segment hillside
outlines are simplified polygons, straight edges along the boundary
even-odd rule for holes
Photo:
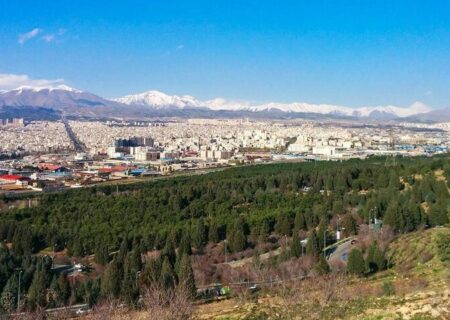
[[[393,267],[386,271],[367,278],[354,278],[347,280],[337,277],[327,277],[313,283],[308,281],[292,287],[263,291],[256,296],[241,300],[235,299],[199,306],[197,314],[198,319],[219,319],[223,320],[246,319],[361,319],[369,320],[382,319],[448,319],[450,315],[450,268],[439,259],[434,239],[444,232],[450,232],[450,228],[434,228],[399,236],[389,245],[388,251]]]
[[[148,180],[133,184],[105,185],[38,196],[36,206],[8,210],[0,215],[0,285],[2,289],[1,312],[7,315],[14,311],[21,294],[20,309],[36,316],[35,312],[55,313],[61,310],[89,312],[90,318],[132,319],[145,317],[167,320],[200,318],[205,319],[347,319],[376,316],[384,312],[446,312],[447,297],[438,296],[448,291],[448,277],[436,255],[437,248],[449,259],[449,237],[444,236],[449,220],[449,191],[450,163],[446,155],[430,158],[399,158],[395,166],[386,164],[385,159],[350,160],[345,162],[289,163],[239,167],[197,176],[182,176],[161,180]],[[430,311],[428,306],[430,297],[439,302]],[[19,274],[23,276],[19,291],[17,286]]]

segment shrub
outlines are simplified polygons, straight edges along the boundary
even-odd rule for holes
[[[436,235],[434,239],[435,245],[436,245],[437,253],[442,262],[449,264],[450,264],[450,231],[446,230],[445,232],[441,232]]]
[[[389,296],[394,295],[395,293],[395,288],[394,284],[390,281],[385,281],[382,285],[382,290],[384,295]]]

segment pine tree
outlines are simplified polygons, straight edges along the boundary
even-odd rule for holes
[[[347,237],[354,235],[357,233],[357,224],[355,220],[351,214],[346,214],[343,219],[344,236]]]
[[[180,240],[179,246],[179,250],[178,254],[181,256],[185,254],[190,255],[192,254],[191,241],[190,231],[188,229],[184,229],[182,236]]]
[[[101,278],[101,293],[103,297],[112,297],[116,298],[119,296],[122,278],[122,274],[120,269],[119,264],[115,258],[107,267]]]
[[[269,222],[265,219],[262,221],[261,222],[258,231],[259,232],[257,241],[264,243],[266,242],[270,234],[270,227]]]
[[[119,251],[116,255],[115,260],[121,264],[123,264],[128,253],[128,243],[127,239],[123,239],[120,246]]]
[[[179,284],[185,288],[189,293],[191,297],[195,297],[196,293],[196,288],[194,275],[191,264],[190,257],[191,256],[185,255],[181,258],[181,259],[179,271]]]
[[[199,219],[194,226],[192,234],[192,243],[195,248],[199,250],[203,248],[206,242],[206,228],[203,219]]]
[[[429,221],[431,226],[440,226],[445,224],[449,222],[446,199],[439,199],[439,201],[435,204],[431,206],[431,208],[429,216]]]
[[[323,255],[319,255],[318,261],[315,267],[315,271],[320,275],[323,275],[328,273],[331,271],[330,267],[328,263]]]
[[[290,245],[291,252],[291,256],[296,257],[300,257],[302,254],[302,245],[300,241],[300,239],[298,235],[298,232],[294,232],[292,239],[291,246]]]
[[[157,283],[160,280],[162,262],[161,258],[156,258],[158,259],[151,259],[146,262],[141,278],[143,283],[147,285],[149,285]]]
[[[48,279],[48,276],[42,261],[38,266],[38,267],[34,274],[32,282],[28,291],[28,298],[30,302],[33,307],[39,306],[40,307],[45,307],[47,303],[46,291]]]
[[[61,274],[58,279],[58,286],[59,300],[63,306],[67,304],[71,294],[71,287],[69,282],[65,274],[61,273]]]
[[[378,271],[378,266],[375,260],[376,250],[377,252],[377,246],[375,242],[373,242],[369,247],[367,252],[367,256],[365,260],[366,266],[366,271],[367,269],[369,273],[374,273]]]
[[[307,243],[306,250],[307,254],[316,255],[320,253],[320,250],[317,237],[315,230],[312,230],[308,238]]]
[[[210,242],[213,243],[218,243],[220,239],[219,238],[219,232],[217,223],[214,219],[210,222],[208,236]]]
[[[245,249],[247,244],[245,232],[244,227],[244,222],[242,218],[238,218],[235,222],[230,232],[228,239],[229,249],[233,252],[239,252]]]
[[[96,245],[94,255],[95,253],[95,262],[101,265],[106,265],[109,261],[109,251],[107,246],[104,242],[100,242]]]
[[[358,276],[362,276],[365,272],[365,262],[362,254],[360,250],[358,249],[352,249],[350,252],[348,257],[347,270],[348,273],[358,275]]]
[[[292,228],[290,218],[287,214],[282,213],[280,214],[279,214],[277,222],[275,226],[275,230],[277,233],[278,234],[282,236],[290,236],[292,231]]]
[[[394,199],[389,202],[389,203],[384,216],[383,219],[383,224],[388,225],[394,229],[394,230],[398,230],[399,228],[398,206],[398,202]]]
[[[6,283],[6,284],[3,289],[0,300],[0,308],[8,313],[12,313],[14,311],[17,304],[16,297],[17,299],[18,285],[18,280],[16,274],[15,274],[10,277]]]
[[[297,212],[296,217],[295,215],[294,226],[294,230],[300,231],[298,230],[306,230],[307,228],[305,218],[304,219],[304,214],[301,212]]]
[[[166,243],[161,253],[162,258],[167,257],[171,265],[174,265],[176,260],[176,253],[174,245],[174,243],[170,237],[168,237],[166,241]]]
[[[166,288],[172,288],[175,286],[176,280],[176,275],[173,269],[173,267],[168,258],[169,257],[164,257],[163,263],[162,263],[160,279],[162,285]]]

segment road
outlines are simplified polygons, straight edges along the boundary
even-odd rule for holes
[[[328,260],[330,264],[333,264],[333,262],[342,262],[346,263],[347,261],[349,252],[355,247],[355,238],[351,238],[346,241],[338,245],[334,251],[328,256]]]
[[[86,151],[86,147],[85,146],[78,138],[70,126],[69,122],[64,115],[61,118],[61,119],[65,126],[66,131],[74,146],[75,151],[78,152],[84,152]]]

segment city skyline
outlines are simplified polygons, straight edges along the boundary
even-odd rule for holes
[[[385,105],[408,106],[419,100],[435,110],[449,107],[450,98],[445,88],[450,79],[448,50],[450,46],[450,24],[446,18],[450,6],[441,0],[427,5],[418,1],[379,2],[372,4],[343,1],[332,3],[287,2],[282,8],[267,3],[247,2],[245,6],[236,2],[198,2],[194,4],[153,2],[149,4],[140,3],[124,8],[117,2],[108,2],[108,10],[104,10],[105,2],[54,3],[25,1],[20,3],[5,3],[0,25],[2,48],[0,55],[0,89],[11,89],[12,84],[26,85],[65,84],[110,98],[152,90],[179,95],[189,94],[203,100],[221,97],[232,100],[256,102],[301,102],[342,105],[354,107]],[[19,10],[25,4],[29,10]]]

